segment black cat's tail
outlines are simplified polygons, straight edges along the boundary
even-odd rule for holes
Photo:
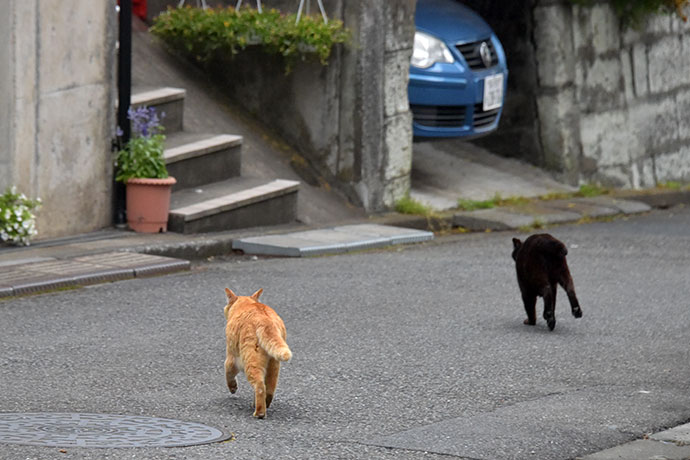
[[[559,257],[565,257],[568,253],[566,246],[560,241],[556,239],[548,239],[543,241],[541,246],[543,251],[552,256]]]

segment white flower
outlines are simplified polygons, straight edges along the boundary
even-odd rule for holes
[[[0,208],[0,236],[1,240],[14,244],[28,245],[30,238],[38,233],[35,227],[35,219],[33,211],[39,207],[41,203],[41,199],[32,200],[28,199],[24,194],[17,194],[16,186],[12,186],[5,194],[0,195],[0,202],[4,203]]]

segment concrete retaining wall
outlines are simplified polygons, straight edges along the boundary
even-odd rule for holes
[[[674,15],[665,14],[654,17],[640,31],[622,28],[608,1],[596,0],[591,7],[575,6],[568,0],[529,0],[522,2],[507,0],[462,0],[486,18],[505,46],[510,73],[506,102],[499,130],[491,136],[476,141],[503,155],[518,157],[554,171],[569,183],[597,182],[616,187],[646,187],[673,180],[690,182],[690,23],[684,23]]]
[[[352,43],[336,47],[327,67],[315,62],[301,62],[286,76],[282,59],[264,56],[259,50],[248,50],[209,69],[212,74],[223,81],[227,92],[244,107],[288,142],[298,153],[297,163],[308,161],[327,181],[340,189],[354,202],[371,211],[389,208],[409,190],[412,148],[411,116],[407,98],[408,72],[413,40],[415,0],[397,0],[393,2],[381,0],[325,0],[324,4],[328,17],[342,20],[352,32]],[[276,8],[286,13],[296,13],[298,2],[293,0],[262,1],[264,8]],[[311,2],[311,14],[321,16],[316,2]],[[246,1],[253,8],[256,2]]]
[[[541,1],[534,10],[534,39],[538,72],[538,94],[537,99],[540,134],[546,164],[564,173],[571,182],[597,182],[616,187],[649,187],[667,181],[690,181],[690,26],[674,16],[666,15],[655,16],[642,30],[622,29],[615,14],[607,3],[600,2],[591,7],[581,7],[560,1]]]
[[[22,0],[9,0],[0,19],[0,124],[0,190],[14,184],[28,196],[42,198],[43,206],[38,215],[37,224],[40,238],[61,236],[93,230],[111,225],[111,205],[112,159],[110,148],[114,125],[116,13],[113,2],[102,0],[85,2],[76,0],[26,2]]]

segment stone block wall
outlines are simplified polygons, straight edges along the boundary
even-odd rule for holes
[[[590,7],[576,6],[565,0],[541,0],[534,9],[534,39],[538,81],[537,90],[538,124],[545,165],[562,172],[570,182],[595,182],[614,187],[647,187],[668,181],[690,182],[690,26],[674,16],[666,15],[655,16],[640,30],[622,28],[613,10],[603,0]]]
[[[32,198],[39,197],[44,201],[36,222],[40,239],[85,232],[109,226],[111,221],[112,156],[110,146],[114,128],[116,16],[114,3],[103,0],[85,2],[77,0],[27,2],[19,0],[9,0],[0,21],[0,97],[3,109],[0,118],[0,189],[13,185]]]

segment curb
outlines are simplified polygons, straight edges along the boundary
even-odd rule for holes
[[[26,263],[22,261],[12,264],[4,264],[0,269],[0,298],[26,295],[53,290],[74,288],[101,283],[173,273],[190,269],[190,261],[173,258],[128,252],[111,252],[68,259],[46,259]]]
[[[385,247],[402,244],[408,244],[432,240],[434,236],[433,232],[379,224],[353,224],[321,229],[309,230],[279,235],[270,235],[241,238],[233,241],[233,249],[240,249],[246,254],[251,254],[275,256],[300,257],[334,254]]]
[[[58,248],[72,246],[74,241],[48,242],[45,247],[57,249],[42,256],[0,262],[0,298],[44,292],[49,290],[74,288],[94,284],[147,276],[161,275],[191,269],[191,260],[201,260],[215,256],[231,254],[242,247],[238,242],[253,231],[249,230],[209,235],[191,235],[177,240],[142,244],[142,239],[132,240],[111,232],[103,236],[85,238],[91,243],[103,240],[119,243],[106,253],[95,253],[91,250],[82,255],[55,257]],[[654,208],[664,209],[677,205],[690,204],[690,190],[664,190],[651,193],[630,191],[590,198],[576,198],[550,201],[534,200],[523,206],[511,206],[430,216],[391,214],[372,216],[363,226],[374,224],[441,233],[456,228],[478,232],[485,231],[528,230],[546,225],[576,222],[584,218],[597,218],[644,213]],[[278,236],[296,232],[306,233],[320,230],[303,225],[290,225],[277,228],[255,228],[255,234]],[[307,247],[297,252],[314,255],[332,252],[327,246],[321,247]],[[357,246],[354,242],[335,253],[347,252],[345,250],[363,249],[372,245]],[[394,244],[383,237],[374,246]]]
[[[632,459],[653,459],[676,460],[686,460],[690,458],[690,423],[689,423],[640,439],[608,449],[582,457],[576,457],[576,460],[609,460]]]
[[[589,198],[577,198],[547,201],[533,200],[539,205],[526,212],[518,207],[501,207],[483,210],[458,212],[431,216],[409,215],[394,213],[373,216],[369,219],[369,223],[436,232],[441,232],[460,227],[471,232],[521,230],[540,224],[551,225],[576,222],[584,218],[616,217],[622,215],[632,215],[647,212],[654,208],[663,209],[682,204],[690,205],[690,190],[664,191],[645,192],[624,192]],[[189,260],[200,260],[215,256],[232,253],[239,248],[233,247],[233,242],[244,236],[234,233],[226,235],[217,234],[212,237],[192,238],[186,242],[135,246],[128,250],[135,252]],[[288,226],[286,232],[314,230],[304,226]],[[281,234],[272,229],[268,232],[257,231],[261,234]]]
[[[433,216],[401,215],[397,214],[386,215],[373,218],[377,223],[396,226],[437,231],[459,228],[472,232],[519,230],[529,230],[547,225],[553,225],[577,222],[583,219],[594,219],[639,214],[655,209],[665,209],[678,205],[690,205],[690,190],[663,190],[651,192],[620,192],[588,198],[576,197],[567,199],[549,200],[534,199],[525,204],[467,211],[452,212]]]

